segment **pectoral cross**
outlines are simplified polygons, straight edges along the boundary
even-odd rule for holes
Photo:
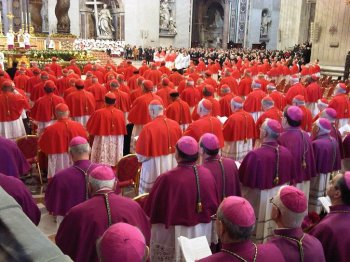
[[[88,1],[84,4],[88,5],[92,5],[94,8],[95,24],[96,28],[96,32],[97,36],[101,35],[99,33],[98,20],[99,22],[98,15],[98,5],[103,5],[104,3],[100,1],[94,0],[92,1]]]

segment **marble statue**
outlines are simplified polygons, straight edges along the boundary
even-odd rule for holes
[[[170,16],[169,23],[169,28],[168,26],[169,30],[169,33],[172,34],[177,34],[176,25],[176,24],[173,18],[171,17]]]
[[[40,12],[42,19],[42,31],[45,32],[49,32],[48,14],[48,0],[43,0],[42,3],[42,7]]]
[[[272,21],[268,11],[267,12],[266,10],[262,12],[261,26],[260,31],[261,32],[260,35],[261,37],[265,37],[268,36],[269,28],[270,25]]]
[[[160,7],[160,28],[163,29],[169,29],[170,17],[171,19],[170,12],[170,8],[169,4],[167,0],[165,0],[161,2]]]
[[[100,32],[100,36],[103,37],[113,38],[113,33],[115,30],[112,24],[112,17],[110,12],[107,8],[107,4],[104,4],[103,7],[104,8],[100,10],[98,18],[98,27]]]
[[[215,14],[214,23],[213,21],[213,26],[219,28],[223,26],[223,20],[219,11],[220,10],[216,10]]]

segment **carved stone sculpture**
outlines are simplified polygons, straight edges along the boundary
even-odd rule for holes
[[[58,0],[55,9],[55,14],[57,18],[57,31],[58,33],[69,34],[70,32],[70,20],[68,15],[68,11],[70,7],[70,0]]]
[[[113,37],[113,32],[115,32],[114,26],[112,24],[112,20],[113,20],[110,12],[105,3],[103,6],[103,9],[100,10],[98,20],[98,26],[100,34],[100,38],[108,39],[112,39]]]

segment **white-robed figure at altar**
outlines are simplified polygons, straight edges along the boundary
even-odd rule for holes
[[[12,29],[10,28],[8,32],[6,34],[7,44],[8,50],[12,50],[14,47],[15,34],[14,33]]]
[[[30,44],[30,40],[31,36],[25,29],[24,35],[23,33],[24,45],[25,49],[30,49],[31,45]]]

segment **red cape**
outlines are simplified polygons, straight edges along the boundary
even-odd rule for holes
[[[145,125],[142,130],[137,141],[136,146],[136,152],[144,156],[150,157],[154,157],[171,154],[175,152],[175,146],[182,133],[178,123],[171,119],[169,119],[164,116],[159,116],[151,122]]]
[[[39,140],[39,146],[42,152],[46,154],[59,154],[67,152],[71,139],[77,136],[81,136],[87,139],[87,134],[85,130],[81,124],[77,122],[73,121],[69,119],[60,119],[62,120],[57,120],[54,124],[46,128]]]
[[[247,139],[253,139],[257,137],[255,125],[253,117],[248,113],[243,110],[239,110],[239,111],[234,112],[227,120],[224,124],[223,128],[223,132],[224,140],[230,142]]]
[[[113,135],[117,136],[126,134],[126,129],[124,117],[123,112],[117,109],[113,106],[108,106],[108,107],[100,109],[94,112],[88,120],[86,128],[90,135],[105,136]]]
[[[32,109],[31,110],[31,118],[32,118],[37,121],[43,122],[47,122],[51,120],[55,119],[55,107],[60,103],[64,103],[64,99],[63,98],[52,93],[51,94],[47,94],[35,101],[35,103]]]

